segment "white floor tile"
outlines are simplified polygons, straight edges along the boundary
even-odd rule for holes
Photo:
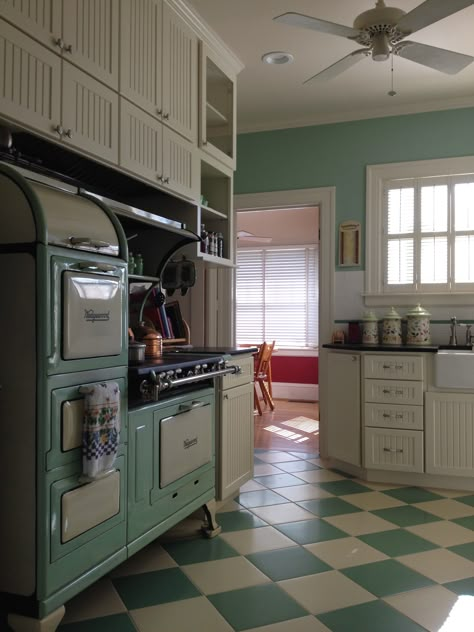
[[[264,551],[290,547],[295,546],[295,542],[272,527],[259,527],[261,528],[251,529],[221,534],[221,538],[225,541],[242,555]]]
[[[467,559],[443,548],[420,553],[407,555],[398,557],[397,560],[403,564],[439,583],[444,583],[474,577],[474,563]]]
[[[346,568],[359,565],[366,564],[383,560],[388,559],[386,555],[377,550],[356,538],[351,537],[349,538],[343,538],[306,545],[303,547],[317,557],[336,569]]]
[[[340,498],[366,511],[372,511],[380,509],[390,508],[404,505],[405,503],[399,500],[377,491],[370,492],[351,494],[340,496]]]
[[[368,481],[361,479],[353,479],[357,482],[373,490],[378,491],[382,491],[389,490],[401,487],[399,484],[385,483],[374,482]]]
[[[289,522],[314,519],[314,514],[302,508],[297,506],[293,503],[284,503],[286,504],[272,505],[252,508],[251,511],[266,522],[270,524],[277,524]]]
[[[440,632],[445,630],[444,624],[446,623],[455,605],[458,600],[458,596],[442,586],[432,586],[430,587],[398,594],[384,599],[390,605],[431,632]],[[464,621],[464,626],[458,627],[450,632],[472,632],[472,623],[474,619],[474,612],[471,612],[469,621]]]
[[[246,483],[240,488],[240,493],[262,490],[263,489],[267,489],[262,485],[253,480],[251,480]]]
[[[170,568],[177,566],[176,562],[173,559],[162,547],[156,540],[135,554],[113,570],[110,574],[111,577],[119,577],[160,570]]]
[[[95,583],[71,600],[66,603],[66,613],[62,622],[64,624],[126,612],[126,608],[114,587],[111,580],[107,578],[103,578]]]
[[[309,484],[302,484],[302,485],[280,488],[278,488],[278,493],[288,499],[294,502],[305,500],[318,499],[332,497],[333,495],[318,486]]]
[[[439,546],[447,547],[472,542],[474,541],[474,531],[471,530],[449,521],[439,521],[430,523],[404,527],[409,531]]]
[[[324,518],[326,521],[349,534],[354,536],[396,529],[399,527],[369,512],[362,512],[332,516]]]
[[[180,567],[182,571],[186,574],[202,593],[208,595],[216,593],[229,591],[269,582],[269,578],[260,571],[244,557],[235,557],[207,562],[185,565]]]
[[[474,515],[474,507],[465,504],[452,499],[444,498],[446,499],[423,502],[416,504],[416,507],[422,510],[426,511],[443,519],[449,520]]]
[[[246,632],[329,632],[331,631],[313,616],[308,616],[277,623],[247,630]]]
[[[312,614],[317,614],[368,602],[376,599],[373,595],[354,582],[337,571],[329,571],[314,575],[282,581],[277,584]]]
[[[242,506],[233,500],[225,502],[221,507],[218,503],[217,509],[217,513],[222,513],[234,511],[242,510]]]
[[[318,470],[311,470],[294,473],[292,474],[309,483],[331,482],[344,479],[344,477],[338,474],[328,470],[322,469]]]
[[[260,453],[255,455],[257,458],[268,463],[277,463],[282,462],[295,461],[300,460],[298,457],[294,456],[289,453],[281,451],[276,452]]]
[[[267,463],[261,464],[254,464],[254,477],[261,476],[277,474],[282,474],[282,470],[281,470],[276,467],[272,465]]]
[[[454,490],[435,488],[423,488],[432,492],[444,497],[449,498],[455,498],[468,495],[472,492],[461,490],[463,491],[458,490]]]
[[[195,632],[199,631],[214,632],[233,632],[233,629],[222,616],[204,596],[191,599],[182,600],[150,607],[129,611],[139,632]]]

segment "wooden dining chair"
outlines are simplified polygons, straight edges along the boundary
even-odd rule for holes
[[[257,389],[257,384],[259,385],[265,405],[268,405],[273,412],[275,407],[271,391],[271,383],[269,383],[269,369],[275,342],[274,340],[273,343],[269,344],[265,342],[260,346],[258,354],[256,358],[254,376],[254,404],[259,415],[262,415],[262,410]]]

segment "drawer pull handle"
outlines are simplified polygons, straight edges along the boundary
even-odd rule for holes
[[[402,395],[404,394],[403,390],[397,389],[384,389],[381,391],[385,394],[389,394]]]
[[[403,414],[396,414],[395,417],[397,419],[402,419],[404,418]]]
[[[385,364],[381,366],[383,367],[381,368],[386,369],[403,369],[403,365],[387,365]]]
[[[382,416],[384,417],[382,418],[391,418],[391,415],[386,413],[385,412]]]
[[[389,448],[385,447],[383,448],[384,452],[395,453],[403,453],[403,449]]]

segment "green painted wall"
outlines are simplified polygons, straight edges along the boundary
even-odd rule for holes
[[[360,220],[365,228],[365,165],[470,155],[474,154],[474,108],[459,109],[373,119],[265,132],[242,134],[238,136],[237,151],[237,170],[235,180],[235,194],[336,186],[336,227],[342,221],[349,219]]]

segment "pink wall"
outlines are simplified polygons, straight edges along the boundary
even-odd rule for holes
[[[272,356],[272,382],[308,384],[318,384],[318,371],[319,357],[303,357],[279,356],[277,353]]]

